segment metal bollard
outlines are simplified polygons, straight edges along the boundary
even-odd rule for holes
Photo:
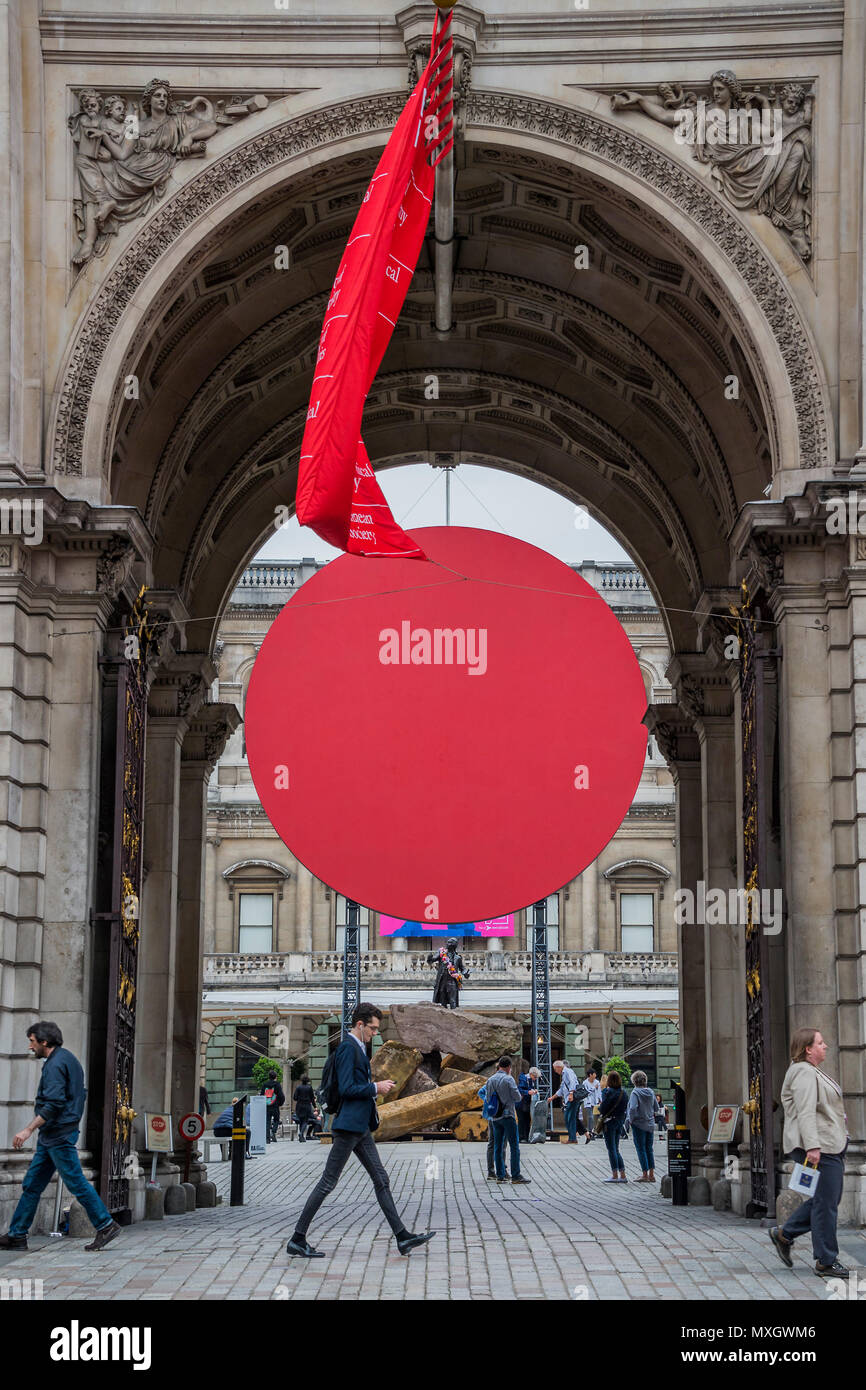
[[[244,1206],[245,1155],[246,1135],[244,1115],[244,1109],[247,1099],[247,1095],[233,1102],[233,1119],[231,1161],[230,1206]]]
[[[668,1170],[671,1177],[671,1196],[673,1205],[688,1205],[688,1179],[691,1174],[691,1152],[690,1133],[686,1125],[686,1099],[685,1092],[679,1084],[675,1082],[675,1127],[673,1133],[668,1132]]]

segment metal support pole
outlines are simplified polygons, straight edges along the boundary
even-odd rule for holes
[[[352,1014],[360,999],[360,906],[350,899],[347,903],[347,922],[345,930],[343,961],[343,983],[341,1040],[347,1036],[352,1026]]]
[[[63,1183],[58,1172],[57,1177],[57,1187],[55,1197],[54,1213],[52,1229],[50,1233],[50,1237],[58,1237],[62,1238],[63,1233],[60,1229],[60,1225],[62,1210]]]
[[[673,1132],[668,1131],[668,1171],[671,1177],[671,1188],[672,1206],[688,1205],[688,1179],[691,1174],[691,1155],[690,1132],[686,1125],[686,1097],[683,1088],[675,1082],[675,1126]]]
[[[537,1083],[538,1097],[546,1102],[552,1091],[551,1058],[551,1042],[547,910],[546,899],[534,904],[532,930],[532,1052],[533,1064],[541,1073]],[[548,1110],[548,1127],[551,1131],[553,1126],[552,1110]]]
[[[232,1135],[230,1189],[230,1206],[244,1206],[246,1131],[244,1112],[247,1095],[234,1102],[232,1116]]]

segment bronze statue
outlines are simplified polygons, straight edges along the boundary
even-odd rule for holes
[[[456,1009],[459,1005],[459,993],[463,980],[469,977],[469,972],[464,969],[462,956],[457,953],[458,940],[450,937],[437,953],[428,955],[428,964],[437,964],[437,972],[432,1001],[450,1009]]]

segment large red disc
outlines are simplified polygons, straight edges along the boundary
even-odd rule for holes
[[[621,824],[638,786],[646,750],[645,689],[632,645],[608,605],[579,575],[551,555],[515,538],[476,529],[439,527],[414,532],[428,561],[340,556],[303,585],[272,625],[255,663],[245,709],[247,751],[255,786],[271,823],[295,856],[326,884],[363,905],[407,920],[449,922],[477,921],[511,912],[558,890],[594,860]]]

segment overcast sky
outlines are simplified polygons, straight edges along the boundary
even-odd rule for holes
[[[531,543],[568,563],[586,560],[628,560],[628,555],[604,528],[585,515],[580,516],[572,503],[548,488],[509,473],[475,465],[461,465],[451,473],[451,525],[475,527],[504,532]],[[445,523],[445,472],[417,464],[380,471],[377,476],[397,522],[408,529]],[[340,553],[293,518],[263,545],[256,558],[299,560],[303,558],[330,559]]]

